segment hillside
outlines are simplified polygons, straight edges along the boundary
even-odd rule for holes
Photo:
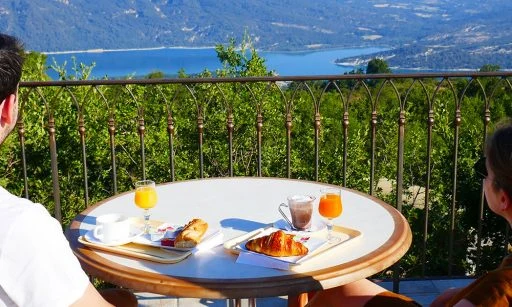
[[[394,64],[401,67],[432,67],[432,60],[448,58],[453,59],[445,62],[457,68],[463,67],[487,58],[496,58],[501,63],[511,63],[512,22],[507,14],[512,11],[512,2],[505,0],[474,1],[470,0],[434,0],[388,1],[324,0],[320,3],[306,0],[270,0],[248,1],[210,0],[115,0],[103,1],[69,0],[0,0],[0,29],[4,32],[18,36],[24,41],[28,49],[42,52],[72,50],[141,48],[182,46],[187,47],[213,46],[227,41],[233,37],[239,39],[245,31],[250,34],[256,47],[265,50],[301,50],[316,48],[373,46],[393,48],[392,53],[385,55],[393,58]]]

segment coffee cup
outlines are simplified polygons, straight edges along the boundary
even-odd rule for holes
[[[108,244],[128,238],[130,234],[130,225],[129,220],[122,215],[113,213],[99,216],[96,219],[96,226],[94,229],[94,237],[106,244]]]
[[[301,230],[306,230],[311,227],[311,223],[313,211],[313,203],[316,197],[305,195],[294,195],[287,198],[288,204],[283,203],[279,205],[278,209],[280,213],[292,229]],[[288,207],[290,212],[291,222],[286,213],[282,211],[281,207]]]

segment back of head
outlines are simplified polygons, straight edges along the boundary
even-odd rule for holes
[[[487,142],[486,147],[486,153],[488,164],[494,175],[494,184],[496,188],[500,188],[507,192],[507,194],[512,198],[512,120],[509,120],[499,125]]]
[[[9,95],[16,93],[17,87],[21,77],[23,61],[23,48],[20,42],[14,37],[0,33],[0,102]]]

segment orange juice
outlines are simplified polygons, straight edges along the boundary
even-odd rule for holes
[[[145,187],[140,187],[135,190],[135,204],[139,207],[143,209],[148,209],[153,208],[156,204],[157,200],[157,196],[155,188],[150,186],[143,186]]]
[[[342,214],[342,204],[340,194],[328,193],[321,196],[319,204],[319,212],[323,217],[330,218],[335,218]]]

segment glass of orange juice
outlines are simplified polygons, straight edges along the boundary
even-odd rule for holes
[[[149,220],[150,216],[149,209],[154,207],[157,202],[157,195],[155,186],[155,182],[150,180],[144,180],[135,182],[135,192],[134,201],[136,205],[144,210],[144,233],[148,234],[150,229],[149,224]]]
[[[332,187],[327,188],[321,188],[321,195],[319,203],[319,211],[320,215],[328,219],[327,227],[328,229],[328,241],[332,242],[336,240],[332,234],[332,230],[333,224],[332,219],[340,216],[342,212],[341,189]]]

